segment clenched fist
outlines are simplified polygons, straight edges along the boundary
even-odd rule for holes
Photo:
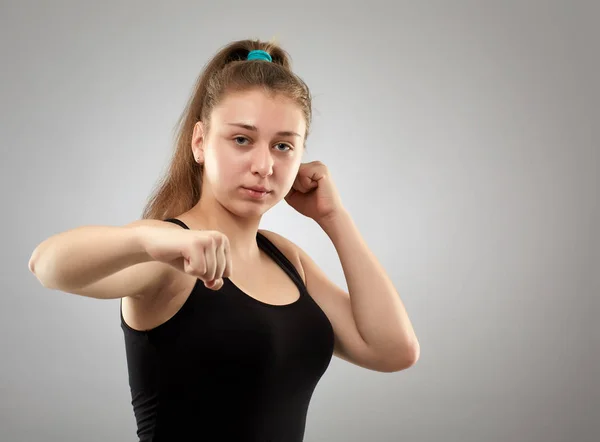
[[[151,226],[144,226],[144,247],[146,251],[154,260],[163,262],[173,266],[184,273],[192,275],[202,280],[207,288],[218,290],[223,286],[223,278],[231,275],[232,264],[229,241],[226,235],[218,231],[208,231],[169,229]]]

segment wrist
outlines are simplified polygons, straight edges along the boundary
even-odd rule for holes
[[[349,212],[344,208],[335,211],[320,219],[316,221],[324,231],[328,233],[334,230],[339,226],[343,224],[351,219]]]

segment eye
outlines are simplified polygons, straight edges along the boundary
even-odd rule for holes
[[[241,145],[246,145],[244,144],[237,143],[237,140],[244,140],[249,141],[248,138],[241,136],[236,136],[234,139],[235,142],[236,140],[236,144]]]
[[[279,143],[275,145],[278,146],[283,146],[283,147],[288,149],[286,150],[280,150],[282,152],[288,151],[293,149],[292,148],[290,145],[283,143]],[[280,149],[276,149],[278,150]]]
[[[276,147],[276,149],[280,152],[287,152],[293,150],[292,146],[286,143],[278,143],[274,146],[284,147],[281,149]],[[246,146],[249,144],[241,144],[245,141],[250,142],[250,141],[247,137],[243,136],[237,136],[233,138],[233,139],[236,144],[240,146]]]

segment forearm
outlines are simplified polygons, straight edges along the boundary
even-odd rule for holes
[[[354,319],[358,330],[366,344],[377,351],[396,351],[399,347],[410,358],[418,357],[419,344],[405,308],[392,282],[379,262],[367,245],[350,215],[344,211],[338,215],[319,223],[332,242],[338,254],[344,273],[350,297]]]
[[[44,287],[69,291],[90,284],[130,266],[151,260],[150,256],[145,251],[140,236],[139,227],[95,226],[84,226],[54,235],[39,244],[33,252],[29,261],[29,269],[33,272]]]

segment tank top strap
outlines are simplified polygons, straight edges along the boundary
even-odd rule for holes
[[[296,268],[278,248],[265,236],[259,232],[257,232],[257,241],[259,246],[291,277],[300,289],[305,290],[305,285],[301,277]]]
[[[264,250],[293,280],[300,289],[305,290],[305,285],[301,277],[296,268],[278,248],[267,238],[259,232],[257,232],[257,242],[260,248]],[[167,218],[162,221],[171,222],[189,230],[189,227],[182,221],[176,218]]]
[[[189,230],[189,228],[185,223],[178,219],[174,218],[167,218],[169,219],[165,219],[162,221],[169,222],[170,222],[178,225],[185,229]]]

